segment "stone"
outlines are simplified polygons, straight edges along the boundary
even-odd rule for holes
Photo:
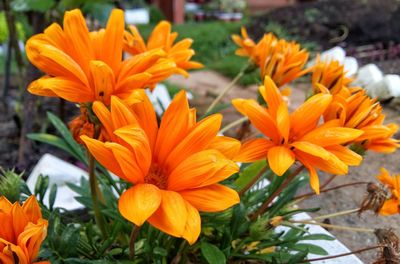
[[[342,64],[344,63],[345,59],[346,53],[344,49],[338,46],[337,46],[333,48],[325,51],[321,53],[320,57],[321,61],[329,61],[334,60],[338,61]]]
[[[378,67],[377,65],[373,64],[367,64],[359,69],[356,78],[353,83],[353,85],[358,86],[360,86],[366,88],[367,86],[380,81],[383,77],[383,73],[382,72]]]
[[[380,100],[384,100],[400,96],[400,77],[399,75],[389,74],[390,75],[385,75],[380,81],[367,85],[365,88],[368,94],[372,97],[376,97]]]
[[[358,63],[356,58],[352,57],[345,57],[343,64],[344,64],[344,71],[346,72],[346,76],[351,77],[355,76],[357,74],[358,68]]]

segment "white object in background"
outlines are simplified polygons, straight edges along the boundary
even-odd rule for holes
[[[359,69],[356,78],[353,83],[353,84],[358,86],[365,87],[374,83],[378,82],[383,78],[383,74],[381,70],[374,64],[367,64]]]
[[[68,187],[66,183],[78,184],[79,186],[81,177],[88,177],[87,172],[50,154],[44,154],[34,168],[27,181],[28,187],[33,194],[36,182],[40,174],[44,176],[49,175],[49,188],[54,184],[58,186],[54,207],[60,207],[69,210],[75,210],[85,207],[73,198],[78,195]],[[44,205],[49,206],[49,191],[47,191],[44,198]]]
[[[400,95],[400,76],[398,75],[388,74],[390,75],[385,75],[380,81],[373,83],[365,87],[366,90],[368,94],[372,97],[377,97],[381,100],[390,99],[388,98],[395,97],[399,97]]]
[[[334,60],[339,61],[342,65],[344,62],[346,53],[344,49],[338,46],[328,50],[321,53],[320,60],[326,62],[328,62]]]
[[[358,69],[358,63],[356,59],[357,58],[351,57],[345,57],[343,64],[344,64],[344,71],[346,72],[346,76],[351,77],[355,75],[357,73]]]
[[[153,91],[151,92],[147,89],[146,88],[146,92],[150,99],[154,107],[157,114],[161,115],[168,107],[171,102],[171,98],[168,91],[166,86],[163,84],[157,84]]]
[[[351,252],[348,248],[336,239],[334,240],[303,240],[298,243],[303,243],[312,244],[321,247],[326,250],[329,254],[329,256],[332,256]],[[350,263],[355,264],[364,264],[356,255],[349,255],[343,257],[325,260],[318,261],[314,261],[311,263],[318,264],[346,264]],[[305,226],[308,230],[309,234],[322,234],[335,237],[325,229],[318,225],[314,225],[306,224]],[[312,218],[309,215],[305,213],[300,213],[293,216],[293,220],[308,220]],[[324,257],[326,256],[317,255],[309,253],[306,258],[310,259]],[[276,232],[288,231],[290,229],[287,227],[280,226],[276,228]]]
[[[129,9],[125,10],[125,20],[126,24],[147,24],[151,21],[150,20],[149,10],[145,8],[140,8],[136,9]]]
[[[193,13],[200,10],[200,8],[198,4],[194,3],[185,3],[185,12],[188,13]]]

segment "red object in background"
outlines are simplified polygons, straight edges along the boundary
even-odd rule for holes
[[[164,14],[168,20],[176,24],[180,24],[184,22],[185,4],[185,0],[150,0],[150,3],[157,5],[161,10]]]
[[[273,8],[285,6],[293,4],[298,1],[294,0],[247,0],[248,6],[251,12],[258,12],[271,9]]]

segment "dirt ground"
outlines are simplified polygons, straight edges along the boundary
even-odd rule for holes
[[[315,196],[300,203],[299,206],[304,208],[321,207],[320,211],[313,215],[324,215],[341,211],[358,208],[364,197],[366,192],[366,185],[360,185],[340,189],[325,193],[319,196]],[[203,112],[213,99],[230,80],[214,72],[205,71],[191,73],[190,79],[185,79],[179,76],[173,77],[170,81],[179,86],[185,87],[193,91],[195,97],[192,102],[192,105],[198,107],[199,112]],[[359,181],[374,181],[381,167],[384,167],[390,171],[396,173],[400,173],[400,150],[392,154],[367,153],[361,166],[357,167],[351,168],[348,175],[334,178],[336,179],[328,186],[333,186]],[[378,227],[385,228],[393,228],[396,233],[400,235],[400,215],[386,217],[376,216],[372,213],[366,212],[359,217],[355,214],[329,219],[331,224],[338,225],[356,227],[374,228]],[[354,232],[335,230],[328,230],[333,234],[343,243],[352,250],[363,248],[377,243],[374,234],[370,233]],[[228,102],[234,98],[256,98],[257,85],[244,88],[239,86],[234,86],[232,90],[224,97],[224,102]],[[291,108],[293,109],[304,101],[304,94],[306,86],[302,84],[298,84],[292,91],[291,102]],[[394,122],[400,125],[400,118],[399,111],[391,107],[387,106],[383,108],[386,115],[386,122]],[[223,111],[224,115],[224,124],[228,124],[239,117],[238,113],[234,109],[230,108]],[[366,263],[372,263],[377,253],[373,251],[369,251],[357,255]],[[323,182],[331,176],[320,174],[321,182]],[[311,190],[304,190],[305,193]]]

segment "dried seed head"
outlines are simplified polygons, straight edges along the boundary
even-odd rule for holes
[[[377,184],[370,182],[367,186],[367,193],[364,199],[361,204],[359,212],[359,216],[362,212],[370,210],[378,214],[384,203],[388,197],[388,192],[386,188],[382,185]]]
[[[379,245],[383,246],[380,253],[378,257],[378,260],[373,263],[376,264],[395,264],[400,263],[399,239],[392,229],[376,229],[374,233],[378,239]]]

